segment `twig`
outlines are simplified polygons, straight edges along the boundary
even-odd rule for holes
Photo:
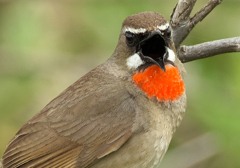
[[[192,30],[193,28],[198,22],[203,20],[214,8],[222,2],[222,0],[209,0],[209,2],[198,12],[190,19],[190,26]]]
[[[172,28],[173,34],[173,38],[175,45],[176,49],[180,49],[179,48],[181,44],[195,26],[198,22],[203,20],[216,6],[222,2],[222,0],[209,0],[209,2],[197,13],[191,18],[190,17],[191,12],[196,2],[196,0],[179,0],[179,1],[175,7],[172,14],[171,13],[171,18],[170,23]]]
[[[240,37],[234,37],[236,38],[231,38],[218,40],[214,41],[208,42],[203,43],[192,46],[181,46],[179,50],[178,51],[178,56],[180,60],[184,63],[195,60],[209,57],[220,54],[232,52],[240,52]]]
[[[231,52],[240,52],[240,37],[218,40],[204,43],[192,46],[181,46],[181,44],[198,22],[202,21],[214,8],[222,2],[222,0],[209,0],[207,4],[190,19],[190,15],[195,4],[197,0],[179,0],[172,13],[170,23],[172,28],[172,32],[173,40],[175,44],[179,58],[183,63],[195,60],[209,57],[220,54]]]
[[[189,28],[190,16],[192,10],[196,2],[196,0],[179,0],[179,1],[175,7],[172,14],[171,15],[170,23],[172,28],[173,41],[174,41],[176,49],[178,49],[178,48],[182,42],[187,36],[190,32]]]

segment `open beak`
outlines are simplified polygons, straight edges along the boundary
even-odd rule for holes
[[[167,60],[168,56],[168,48],[167,44],[162,36],[162,34],[160,30],[153,30],[143,39],[139,42],[137,49],[138,56],[142,57],[140,58],[146,62],[152,63],[158,65],[164,72],[165,70],[165,61]]]

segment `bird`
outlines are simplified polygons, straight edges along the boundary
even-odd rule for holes
[[[25,124],[21,128],[12,139],[9,143],[3,155],[1,162],[3,168],[23,168],[32,167],[57,168],[61,167],[68,168],[154,168],[158,167],[167,150],[173,135],[183,118],[186,107],[186,93],[185,84],[183,79],[186,72],[183,65],[177,56],[172,36],[171,26],[164,16],[156,12],[152,12],[146,11],[129,16],[123,21],[117,45],[113,53],[108,60],[87,73],[66,89],[55,98]]]

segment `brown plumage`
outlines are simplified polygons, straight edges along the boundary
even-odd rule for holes
[[[171,140],[173,134],[180,123],[185,112],[186,100],[185,92],[175,101],[163,101],[159,100],[155,97],[150,98],[131,80],[134,74],[142,71],[155,63],[144,60],[137,68],[134,68],[136,62],[127,60],[138,51],[138,47],[144,47],[145,43],[140,45],[140,40],[133,46],[129,46],[126,41],[126,28],[131,28],[130,31],[145,30],[145,32],[135,32],[134,40],[138,37],[143,36],[143,40],[152,31],[159,28],[156,26],[166,25],[167,21],[162,15],[152,12],[144,12],[128,17],[123,23],[118,44],[112,56],[104,63],[100,65],[82,77],[53,100],[42,110],[31,119],[21,128],[10,142],[2,158],[2,164],[3,168],[47,167],[52,168],[64,167],[69,168],[82,167],[104,168],[141,167],[155,167],[159,164],[165,153]],[[165,45],[175,53],[174,45],[171,38],[165,38],[164,32],[161,37],[165,42],[160,45]],[[173,63],[174,68],[178,68],[181,74],[184,73],[184,68],[180,61],[176,57]],[[156,54],[164,58],[164,65],[171,53],[163,47],[164,53],[169,56],[159,55],[160,51],[156,50]],[[147,57],[151,57],[158,62],[157,58],[153,57],[151,52],[145,49],[151,54]],[[160,35],[153,35],[154,38],[160,39]],[[153,38],[149,36],[150,40]]]

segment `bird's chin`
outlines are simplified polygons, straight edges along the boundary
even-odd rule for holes
[[[166,62],[165,67],[176,67],[172,64],[167,63]]]

